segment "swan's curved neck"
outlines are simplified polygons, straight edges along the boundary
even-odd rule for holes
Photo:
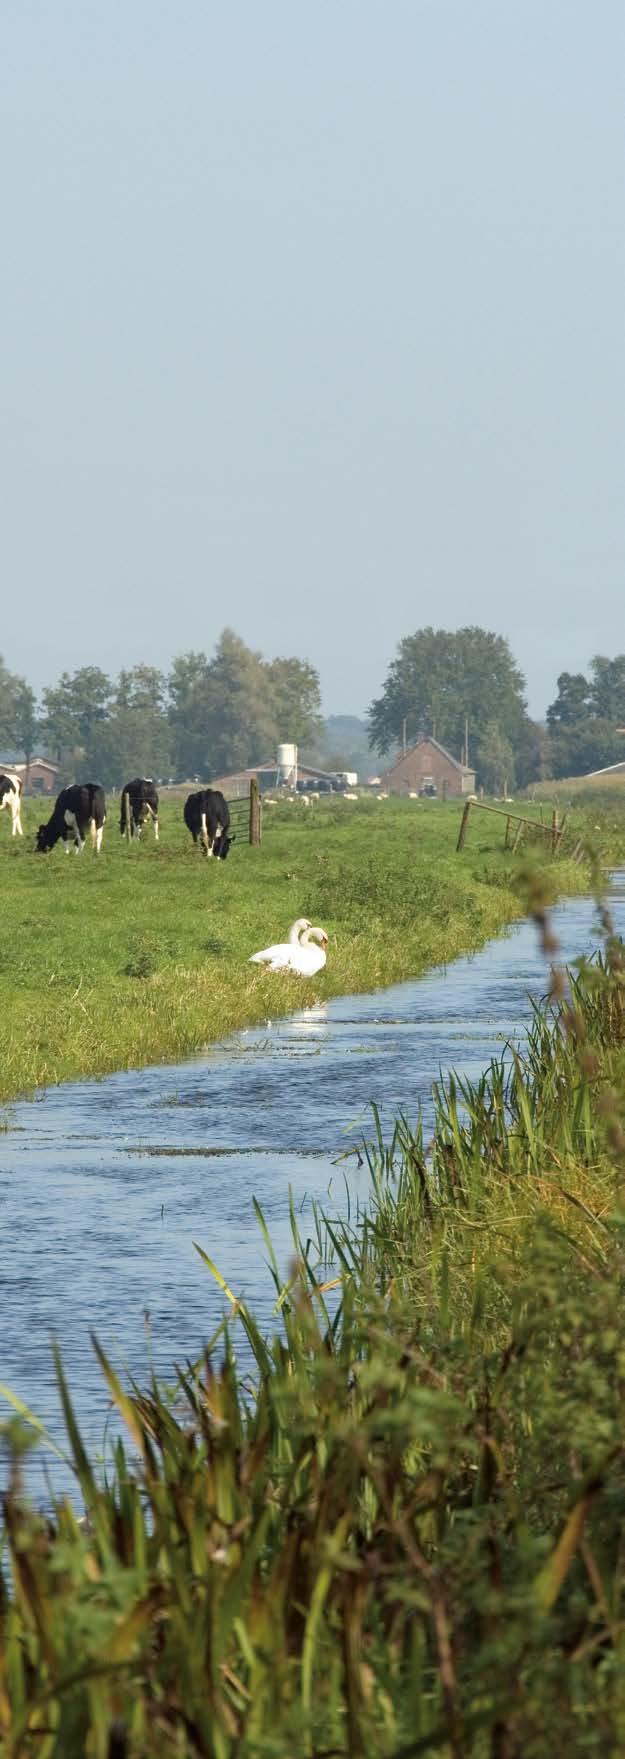
[[[305,937],[308,933],[310,925],[307,919],[298,919],[291,927],[288,934],[288,942],[293,945],[305,944]]]

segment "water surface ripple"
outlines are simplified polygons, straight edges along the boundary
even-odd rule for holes
[[[2,1235],[0,1375],[62,1440],[63,1432],[51,1363],[50,1336],[58,1336],[80,1422],[92,1446],[102,1443],[108,1401],[88,1338],[94,1330],[118,1363],[142,1379],[152,1354],[158,1373],[169,1374],[174,1363],[197,1354],[222,1312],[220,1294],[192,1247],[201,1242],[237,1294],[244,1294],[262,1320],[269,1321],[274,1297],[251,1199],[254,1194],[262,1205],[281,1266],[289,1260],[288,1186],[304,1214],[311,1196],[343,1208],[347,1176],[351,1200],[367,1198],[366,1171],[352,1158],[336,1163],[349,1144],[370,1130],[369,1103],[374,1098],[389,1129],[398,1110],[431,1118],[431,1086],[442,1069],[475,1076],[522,1033],[530,1015],[529,995],[543,994],[549,982],[533,925],[523,922],[476,954],[429,975],[376,993],[337,999],[233,1038],[176,1067],[163,1066],[55,1087],[11,1108],[8,1133],[0,1137],[0,1207]],[[594,904],[579,898],[561,905],[553,915],[566,961],[591,951],[596,937]],[[625,932],[625,877],[617,876],[613,909],[618,932]],[[143,1319],[149,1311],[151,1343]]]

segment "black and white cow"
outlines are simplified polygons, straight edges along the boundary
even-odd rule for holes
[[[200,842],[205,855],[226,859],[235,836],[229,832],[230,820],[229,808],[221,791],[205,788],[189,795],[184,806],[184,820],[196,844]]]
[[[132,837],[140,837],[143,824],[149,821],[153,823],[155,840],[159,841],[159,798],[154,782],[148,778],[135,778],[124,786],[121,796],[120,829],[122,836],[126,830],[126,818],[129,811],[131,833]]]
[[[0,773],[0,811],[4,808],[10,811],[12,819],[12,836],[23,835],[21,820],[21,806],[22,780],[13,772]]]
[[[100,852],[106,813],[105,792],[99,784],[89,782],[70,786],[62,790],[56,800],[52,815],[47,824],[40,825],[37,836],[36,848],[38,852],[50,851],[61,838],[68,853],[72,841],[77,854],[82,851],[88,830],[95,845],[96,854]]]

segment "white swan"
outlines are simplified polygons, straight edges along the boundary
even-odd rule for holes
[[[322,970],[326,963],[327,932],[322,928],[313,926],[308,919],[300,918],[290,928],[287,942],[270,946],[252,955],[249,961],[265,965],[271,970],[289,970],[305,976],[315,975]],[[310,945],[311,940],[318,941],[317,945]]]

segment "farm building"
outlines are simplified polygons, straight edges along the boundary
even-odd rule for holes
[[[436,792],[440,797],[465,796],[474,793],[476,781],[475,771],[455,758],[433,737],[422,737],[381,776],[381,786],[391,794],[428,793]]]
[[[17,758],[5,755],[0,758],[0,769],[8,769],[21,778],[24,794],[53,795],[57,793],[59,766],[47,758],[35,755],[27,766],[22,754]]]
[[[210,786],[219,789],[230,799],[249,795],[250,778],[257,777],[261,792],[275,789],[278,777],[276,761],[256,765],[238,772],[211,779]],[[297,773],[299,782],[336,786],[336,775],[308,765],[298,764]]]

